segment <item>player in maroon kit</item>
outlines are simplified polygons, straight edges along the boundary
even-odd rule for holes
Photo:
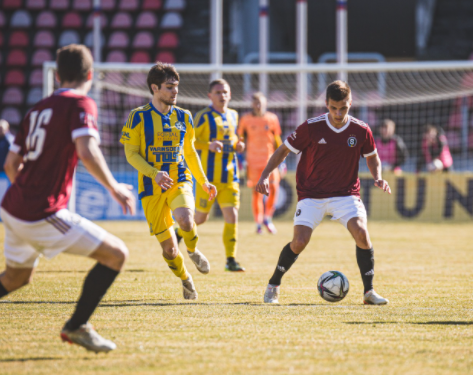
[[[5,229],[5,246],[6,270],[0,274],[0,298],[29,283],[40,256],[51,258],[61,252],[90,257],[98,262],[85,279],[81,295],[74,313],[61,332],[62,340],[84,346],[87,350],[107,352],[116,348],[114,343],[101,337],[88,322],[90,317],[123,266],[128,254],[128,249],[122,241],[88,220],[70,212],[66,209],[72,188],[73,175],[79,157],[87,169],[110,193],[121,206],[124,212],[135,213],[135,199],[131,191],[131,186],[118,183],[112,175],[98,146],[100,139],[96,124],[97,110],[95,102],[86,96],[91,87],[93,73],[92,69],[93,59],[88,49],[81,45],[70,45],[59,50],[57,54],[57,78],[61,84],[61,88],[35,105],[27,114],[11,147],[5,163],[5,171],[12,184],[6,193],[1,205],[0,213]]]
[[[256,187],[257,191],[267,195],[269,191],[269,175],[286,157],[291,151],[297,154],[302,152],[296,175],[298,198],[298,202],[294,219],[294,236],[292,241],[283,248],[275,271],[264,294],[264,303],[278,303],[279,290],[282,277],[289,269],[309,242],[313,231],[320,223],[325,215],[331,215],[333,220],[340,222],[349,230],[356,242],[356,256],[364,286],[364,304],[387,304],[388,300],[378,295],[373,289],[374,263],[373,249],[367,228],[367,214],[359,195],[360,183],[358,176],[359,162],[361,156],[365,157],[369,169],[374,179],[374,185],[382,189],[386,192],[391,193],[389,185],[381,176],[381,166],[372,133],[367,124],[348,115],[352,103],[350,86],[342,81],[335,81],[327,87],[326,98],[327,114],[308,120],[298,127],[276,151],[268,162]]]

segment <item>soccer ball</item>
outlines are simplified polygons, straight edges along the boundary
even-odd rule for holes
[[[317,286],[320,296],[324,299],[329,302],[336,302],[340,301],[345,298],[348,293],[349,289],[349,284],[348,280],[344,274],[338,271],[328,271],[323,274],[319,279]]]

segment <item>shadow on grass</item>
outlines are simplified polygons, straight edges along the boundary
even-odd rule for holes
[[[53,357],[32,357],[30,358],[14,358],[0,359],[0,363],[3,362],[20,362],[39,361],[60,360],[64,359],[63,358]]]

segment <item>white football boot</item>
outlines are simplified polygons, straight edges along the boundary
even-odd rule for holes
[[[279,298],[279,294],[280,286],[272,285],[273,284],[268,284],[267,288],[264,295],[264,303],[279,303],[278,298]]]
[[[189,275],[188,279],[184,280],[182,280],[183,292],[184,299],[189,300],[197,300],[198,296],[193,280],[190,274]]]
[[[87,323],[82,325],[77,329],[73,331],[66,329],[66,327],[63,328],[60,335],[62,340],[66,342],[73,343],[81,346],[88,350],[96,353],[101,352],[108,352],[112,350],[116,349],[116,344],[109,340],[105,339],[98,334],[90,323]]]
[[[378,294],[372,289],[364,294],[363,300],[364,304],[379,305],[385,305],[389,303],[388,299],[382,297]]]
[[[197,249],[196,248],[194,252],[192,252],[188,251],[188,255],[195,265],[198,271],[202,273],[203,274],[208,274],[210,270],[210,264],[206,257]]]

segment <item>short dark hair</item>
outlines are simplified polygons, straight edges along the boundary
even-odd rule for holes
[[[329,99],[331,99],[335,101],[339,101],[347,99],[350,96],[351,92],[350,85],[349,87],[348,83],[340,80],[337,80],[328,85],[326,92],[326,100],[328,103]]]
[[[89,50],[85,45],[71,44],[57,50],[56,65],[57,63],[57,71],[60,82],[86,82],[88,75],[93,66],[93,59]]]
[[[213,87],[220,84],[221,85],[228,85],[230,87],[229,83],[224,79],[223,79],[219,78],[221,79],[216,79],[210,82],[209,87],[209,94],[212,91]]]
[[[175,80],[180,81],[180,76],[176,69],[173,65],[164,63],[158,61],[150,70],[147,77],[147,83],[150,93],[153,94],[153,91],[151,87],[152,84],[156,84],[160,90],[162,84],[171,79]]]

